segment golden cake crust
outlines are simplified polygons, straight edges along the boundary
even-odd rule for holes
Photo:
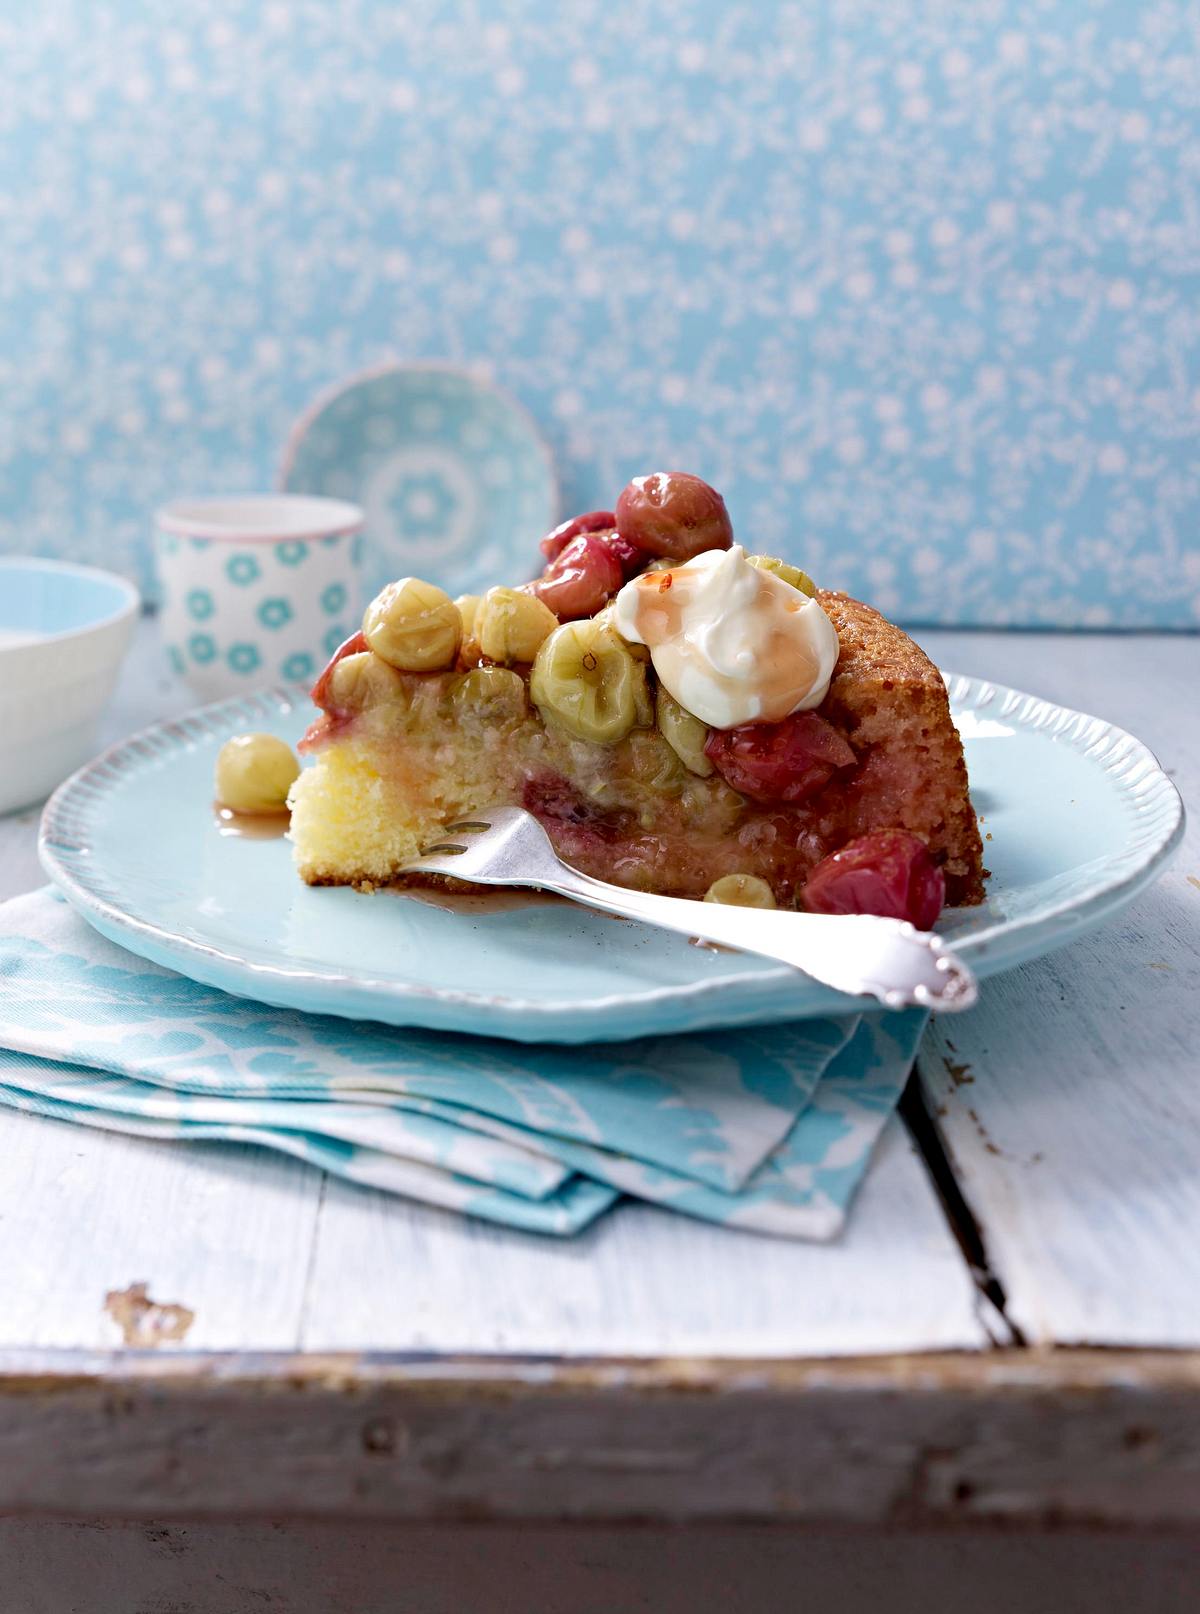
[[[846,731],[856,750],[865,745],[907,743],[915,762],[924,760],[918,790],[932,812],[926,812],[920,828],[908,821],[930,844],[943,849],[948,901],[956,905],[974,905],[985,899],[982,845],[976,815],[970,801],[966,766],[942,675],[926,653],[904,632],[875,609],[838,591],[818,590],[818,598],[839,633],[840,657],[828,695],[819,710]]]

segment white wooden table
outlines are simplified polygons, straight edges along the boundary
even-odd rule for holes
[[[576,1241],[541,1241],[347,1186],[300,1164],[242,1147],[155,1145],[0,1111],[0,1515],[0,1558],[23,1611],[77,1606],[38,1599],[51,1515],[110,1520],[99,1557],[64,1525],[52,1537],[65,1569],[107,1609],[100,1584],[112,1570],[114,1608],[159,1608],[158,1564],[241,1564],[247,1601],[193,1588],[188,1610],[242,1609],[290,1565],[286,1609],[395,1608],[386,1588],[399,1551],[421,1610],[487,1608],[500,1575],[510,1595],[529,1563],[509,1525],[558,1521],[539,1549],[540,1608],[699,1607],[721,1586],[721,1553],[742,1542],[741,1592],[767,1569],[850,1596],[832,1528],[935,1530],[917,1560],[928,1570],[950,1526],[986,1584],[1004,1590],[993,1526],[1006,1523],[1005,1572],[1029,1581],[993,1606],[1037,1608],[1038,1564],[1013,1546],[1040,1526],[1104,1588],[1147,1586],[1142,1540],[1078,1538],[1097,1527],[1190,1531],[1200,1512],[1200,836],[1193,827],[1181,857],[1130,911],[1090,939],[987,984],[979,1009],[935,1028],[841,1240],[828,1248],[775,1242],[628,1204]],[[1189,799],[1200,784],[1200,641],[1194,638],[929,632],[917,635],[942,665],[1008,682],[1113,719],[1148,741]],[[145,625],[106,724],[108,740],[184,706],[187,697],[159,671],[152,624]],[[155,1304],[180,1306],[178,1340],[127,1344],[104,1299],[140,1283]],[[32,813],[0,822],[0,898],[40,884]],[[628,1522],[707,1524],[684,1555],[691,1572],[668,1574],[670,1536],[636,1569],[645,1541]],[[870,1560],[895,1609],[906,1608],[905,1536]],[[325,1532],[335,1532],[342,1579],[322,1602],[306,1569]],[[1155,1547],[1155,1607],[1171,1608],[1169,1575],[1191,1573],[1187,1547]],[[614,1564],[638,1576],[639,1602],[614,1602],[603,1589]],[[585,1526],[601,1569],[589,1579],[566,1544]],[[442,1603],[441,1553],[463,1580]],[[149,1601],[119,1601],[135,1583]]]

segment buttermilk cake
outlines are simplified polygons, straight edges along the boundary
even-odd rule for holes
[[[452,600],[435,586],[409,577],[390,585],[367,607],[362,630],[340,647],[312,691],[318,714],[300,747],[310,762],[290,788],[291,832],[299,875],[310,885],[379,886],[413,879],[400,871],[444,826],[498,804],[521,804],[540,820],[564,860],[594,877],[651,892],[844,912],[881,912],[931,925],[943,902],[967,906],[983,899],[982,849],[963,757],[941,674],[912,640],[870,606],[814,584],[800,569],[736,545],[723,500],[704,481],[682,473],[658,473],[630,482],[613,510],[579,516],[542,540],[545,571],[532,583]]]

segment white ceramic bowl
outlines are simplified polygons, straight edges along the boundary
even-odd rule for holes
[[[0,557],[0,814],[37,803],[94,752],[96,723],[110,696],[133,632],[140,605],[138,591],[122,578],[96,569],[43,559]]]

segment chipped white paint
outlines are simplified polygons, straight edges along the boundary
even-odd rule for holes
[[[185,1307],[193,1318],[181,1336],[160,1342],[159,1350],[293,1349],[320,1196],[320,1175],[306,1165],[244,1146],[206,1143],[183,1149],[45,1120],[0,1108],[0,1282],[0,1347],[102,1349],[122,1344],[121,1319],[107,1297],[145,1283],[148,1300],[162,1307]]]

